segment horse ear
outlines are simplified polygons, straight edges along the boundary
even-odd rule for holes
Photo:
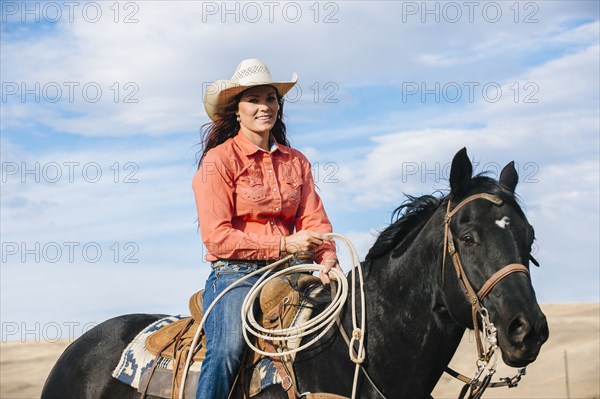
[[[499,181],[501,185],[502,185],[513,193],[514,193],[518,182],[518,174],[514,166],[514,161],[509,162],[501,171]]]
[[[453,159],[450,174],[450,181],[451,197],[459,197],[466,193],[469,187],[472,175],[472,165],[467,153],[466,148],[461,148],[455,155]]]

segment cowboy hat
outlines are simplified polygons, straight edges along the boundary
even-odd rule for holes
[[[290,81],[286,82],[275,82],[272,78],[267,65],[257,59],[246,59],[239,64],[230,80],[218,80],[207,87],[204,96],[204,104],[206,112],[210,119],[215,121],[217,113],[221,112],[229,100],[243,91],[251,87],[263,85],[269,85],[275,87],[280,95],[283,96],[296,84],[298,77],[294,72]]]

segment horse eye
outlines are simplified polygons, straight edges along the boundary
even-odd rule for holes
[[[470,234],[468,233],[461,236],[461,240],[466,244],[473,244],[474,242],[473,236]]]

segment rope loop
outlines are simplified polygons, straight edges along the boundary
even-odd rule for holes
[[[310,347],[326,334],[336,323],[341,327],[340,316],[347,300],[349,290],[347,277],[342,270],[335,268],[328,270],[338,285],[333,299],[323,312],[300,325],[291,328],[277,329],[264,329],[254,318],[253,306],[262,288],[272,279],[283,275],[300,272],[328,271],[324,266],[317,264],[303,264],[289,267],[272,274],[272,270],[291,259],[295,255],[289,255],[253,272],[234,282],[215,298],[203,316],[196,334],[190,348],[196,348],[203,327],[207,316],[219,300],[230,290],[247,279],[259,273],[264,273],[250,290],[242,305],[241,315],[243,336],[249,347],[256,352],[270,357],[285,357]],[[350,351],[349,357],[356,365],[352,394],[352,399],[356,398],[359,365],[365,360],[364,338],[366,329],[364,282],[358,254],[352,243],[343,235],[336,233],[328,233],[327,236],[339,239],[345,244],[350,255],[352,267],[350,271],[352,284],[352,292],[351,309],[353,331],[351,343],[348,343]],[[298,339],[319,332],[313,339],[294,349],[271,352],[262,351],[254,345],[249,335],[270,340],[276,340],[285,342]],[[193,350],[189,352],[186,361],[179,392],[179,399],[183,398],[186,377],[191,363]],[[360,311],[356,310],[357,286],[359,287],[360,305]],[[354,353],[354,343],[358,344],[357,354]],[[358,273],[359,282],[355,282]]]

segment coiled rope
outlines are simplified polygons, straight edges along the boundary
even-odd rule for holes
[[[323,312],[301,324],[291,328],[279,329],[265,329],[256,322],[252,309],[253,305],[262,288],[272,279],[284,275],[300,272],[326,271],[325,267],[318,264],[305,264],[289,267],[272,274],[274,269],[293,258],[292,254],[238,279],[218,295],[205,312],[193,340],[191,348],[196,348],[206,319],[218,301],[230,290],[247,279],[259,273],[264,273],[248,293],[242,305],[241,314],[244,340],[255,351],[266,356],[272,356],[276,357],[287,356],[305,349],[317,342],[336,322],[346,339],[339,317],[348,297],[348,284],[345,274],[339,269],[334,268],[330,270],[339,285],[331,302]],[[346,236],[336,233],[329,233],[324,236],[341,240],[349,252],[352,266],[351,270],[352,298],[351,302],[353,331],[348,342],[350,360],[356,364],[352,392],[352,399],[356,397],[356,389],[360,365],[365,359],[364,339],[365,335],[365,297],[363,288],[364,282],[359,257],[353,245]],[[293,340],[315,333],[323,330],[308,342],[294,349],[278,352],[265,352],[253,345],[248,334],[270,340],[288,341]],[[179,391],[179,399],[183,399],[186,378],[195,351],[190,349],[186,361]],[[357,314],[356,288],[357,290],[356,277],[357,272],[359,281],[358,287],[360,291],[360,315]]]

